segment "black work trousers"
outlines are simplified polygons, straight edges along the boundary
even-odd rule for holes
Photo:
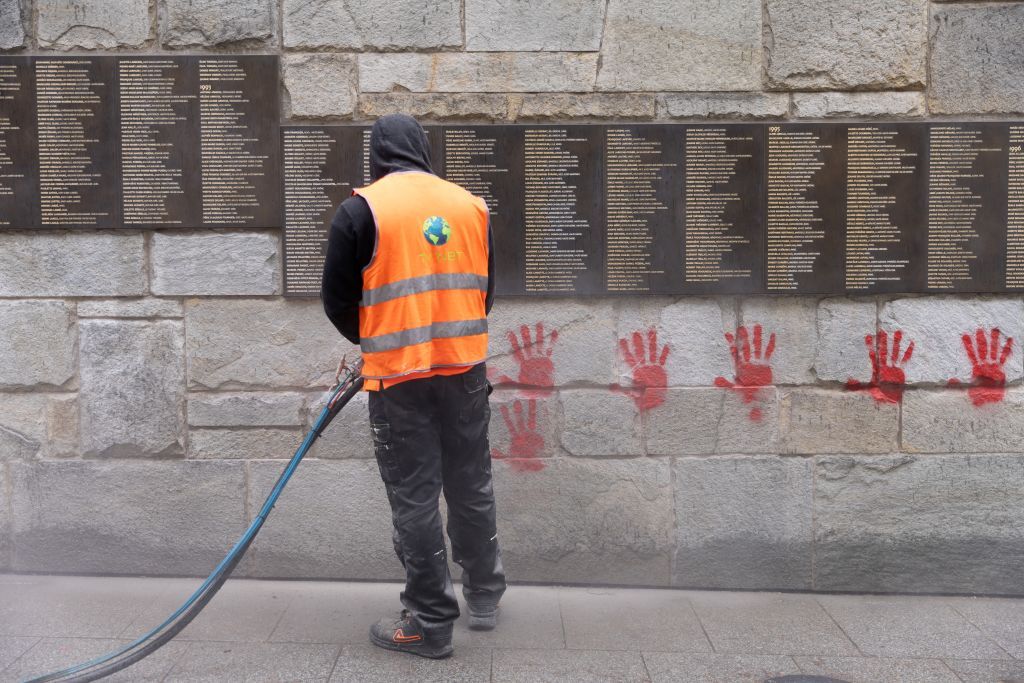
[[[369,413],[376,457],[392,511],[395,550],[406,571],[406,586],[400,601],[427,627],[447,625],[460,615],[449,571],[438,498],[443,489],[448,510],[448,531],[454,559],[463,569],[463,591],[466,598],[480,604],[497,604],[506,586],[498,544],[488,436],[490,386],[483,363],[462,374],[431,377],[406,381],[369,395]]]

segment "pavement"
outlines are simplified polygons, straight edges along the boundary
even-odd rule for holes
[[[568,587],[512,586],[504,598],[497,631],[469,632],[462,618],[455,628],[455,656],[438,662],[378,649],[367,643],[367,627],[385,613],[398,611],[398,584],[307,581],[270,581],[231,579],[201,615],[174,640],[157,653],[110,679],[125,681],[493,681],[786,681],[938,681],[1024,681],[1024,600],[991,598],[879,596]],[[18,681],[94,657],[145,632],[168,616],[201,582],[195,579],[60,577],[0,574],[0,681]]]

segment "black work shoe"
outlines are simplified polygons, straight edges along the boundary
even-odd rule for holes
[[[453,654],[452,639],[452,625],[424,629],[416,618],[407,610],[403,610],[397,619],[385,617],[370,628],[370,641],[376,646],[391,650],[410,653],[423,657],[435,659],[445,658]]]
[[[493,630],[496,626],[496,619],[499,605],[481,602],[475,602],[467,600],[467,606],[469,614],[469,628],[472,630]]]

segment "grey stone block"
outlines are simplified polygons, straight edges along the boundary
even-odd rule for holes
[[[153,322],[114,320],[85,320],[80,323],[80,347],[81,379],[80,412],[83,452],[92,455],[121,456],[153,455],[158,456],[180,454],[183,449],[185,360],[182,322],[166,320]]]
[[[780,452],[780,391],[774,387],[763,387],[752,393],[744,389],[719,390],[722,394],[722,416],[718,426],[717,444],[715,452],[727,454],[766,454]]]
[[[223,556],[244,529],[244,471],[241,463],[213,462],[59,462],[11,463],[13,514],[13,536],[16,552],[12,568],[18,571],[177,575],[205,575]]]
[[[35,301],[0,301],[0,328],[5,331],[0,337],[0,387],[14,388],[38,386],[62,387],[74,378],[76,367],[75,354],[76,332],[74,309],[63,301]]]
[[[543,0],[529,0],[513,3],[495,2],[491,0],[468,0],[465,4],[466,49],[470,51],[595,51],[600,48],[606,2],[602,0],[564,0],[554,3]]]
[[[148,0],[127,0],[115,2],[80,2],[73,0],[35,0],[38,20],[37,34],[40,47],[63,49],[93,49],[136,48],[143,47],[151,38],[151,23]]]
[[[999,401],[977,406],[972,402],[969,391],[961,389],[920,390],[909,392],[904,396],[901,450],[914,453],[986,453],[1018,452],[1024,450],[1024,390],[1018,387],[1006,391]]]
[[[879,402],[868,392],[807,388],[780,389],[780,434],[783,452],[801,454],[842,453],[887,453],[896,450],[899,430],[899,405],[895,403]]]
[[[181,302],[174,299],[140,298],[134,299],[85,300],[78,302],[77,313],[79,318],[183,318],[183,308]]]
[[[5,393],[0,395],[0,460],[72,456],[77,450],[79,421],[77,396],[73,394]]]
[[[494,463],[495,485],[499,518],[499,537],[507,572],[521,581],[536,581],[668,585],[673,523],[672,496],[669,467],[667,460],[588,460],[555,458],[540,472],[519,472],[500,460]]]
[[[802,118],[855,117],[874,117],[897,118],[925,116],[927,109],[924,93],[918,92],[825,92],[823,93],[793,93],[794,116]]]
[[[369,427],[368,392],[359,392],[327,428],[315,444],[311,452],[312,457],[327,459],[344,458],[374,458],[372,439]],[[313,400],[308,410],[306,428],[311,428],[322,410],[326,400],[326,394]]]
[[[908,598],[897,601],[881,596],[862,596],[828,595],[816,599],[865,655],[877,657],[948,658],[979,659],[1012,659],[1006,653],[947,605],[943,599],[930,597]]]
[[[517,97],[513,96],[513,118],[531,120],[556,119],[632,119],[649,120],[655,117],[655,97],[651,94],[617,93],[593,93],[571,94],[553,93],[551,94],[527,94]]]
[[[811,384],[815,382],[813,367],[817,351],[817,301],[809,298],[755,298],[743,300],[741,308],[741,324],[746,327],[752,344],[755,325],[762,325],[762,353],[767,349],[771,334],[775,335],[776,341],[773,354],[767,363],[772,369],[772,384]]]
[[[391,512],[376,463],[368,460],[305,460],[296,472],[254,545],[249,574],[266,577],[388,580],[403,577],[404,573],[393,549]],[[250,517],[255,515],[283,468],[282,462],[252,462],[250,466]]]
[[[816,578],[815,589],[842,591],[961,592],[1021,594],[1024,582],[1018,569],[1024,557],[1024,527],[1018,497],[1024,481],[1024,460],[1019,456],[932,456],[920,458],[903,455],[874,457],[846,456],[819,458],[816,470]]]
[[[579,456],[625,456],[642,455],[640,416],[636,405],[631,397],[604,389],[576,389],[560,391],[560,396],[564,417],[564,423],[561,435],[561,444],[569,454]]]
[[[510,119],[510,96],[504,94],[482,93],[447,93],[441,94],[425,93],[390,92],[360,94],[358,106],[359,117],[373,119],[391,113],[406,113],[420,120],[455,120],[462,119],[494,121]]]
[[[990,361],[990,355],[982,353],[989,348],[991,328],[1000,329],[999,350],[1005,346],[1008,337],[1013,339],[1013,352],[1002,369],[1008,381],[1018,380],[1024,373],[1024,355],[1019,344],[1024,340],[1024,303],[1019,299],[959,299],[952,297],[901,298],[887,303],[880,312],[880,325],[883,329],[903,331],[905,345],[911,340],[915,343],[915,354],[905,369],[908,383],[932,383],[945,384],[953,378],[968,384],[972,381],[972,365],[962,339],[963,334],[971,335],[972,347],[981,361]],[[977,344],[975,337],[979,329],[983,330],[984,348]]]
[[[682,458],[675,461],[676,548],[673,567],[673,584],[692,587],[761,589],[810,589],[812,582],[812,463],[806,459],[770,457],[724,457],[720,458]]]
[[[128,639],[102,638],[63,638],[48,637],[40,639],[3,673],[5,680],[20,681],[37,676],[42,672],[51,672],[68,666],[70,662],[86,662],[130,643]],[[174,642],[126,670],[116,673],[105,679],[111,683],[124,683],[134,681],[144,681],[149,682],[162,680],[175,661],[183,656],[186,648],[186,644]]]
[[[304,409],[307,400],[305,394],[290,392],[248,392],[244,393],[193,393],[188,395],[188,424],[197,427],[296,427],[305,426]]]
[[[0,638],[0,672],[4,671],[9,665],[17,660],[26,652],[41,640],[36,637],[25,636],[21,637],[17,636],[5,636]]]
[[[714,11],[707,11],[706,5],[698,0],[611,0],[608,6],[603,39],[601,68],[597,80],[598,90],[645,91],[673,90],[686,91],[730,91],[757,90],[761,88],[761,4],[756,0],[730,0],[717,4]]]
[[[652,456],[665,456],[689,454],[709,454],[717,452],[718,430],[722,417],[722,404],[726,394],[719,388],[668,388],[665,395],[665,402],[644,414],[644,428],[647,453]]]
[[[457,655],[441,660],[430,660],[418,657],[398,658],[384,650],[368,644],[344,645],[341,649],[330,677],[330,683],[388,683],[397,679],[407,678],[413,680],[456,681],[470,683],[485,683],[491,679],[491,654],[488,648],[459,648]]]
[[[320,301],[272,300],[190,300],[186,302],[186,350],[188,357],[188,386],[195,389],[325,388],[333,384],[338,360],[353,347],[340,336],[325,316]]]
[[[443,52],[432,54],[415,53],[387,54],[364,53],[359,56],[359,83],[361,92],[384,92],[403,89],[415,92],[585,92],[593,90],[597,61],[597,53],[535,52],[466,53]]]
[[[144,243],[142,233],[119,231],[115,233],[77,232],[63,232],[27,233],[7,232],[0,234],[0,296],[10,297],[71,296],[138,296],[146,293]]]
[[[562,407],[557,394],[553,392],[526,397],[521,396],[519,392],[498,390],[490,398],[491,416],[489,426],[489,440],[493,458],[511,459],[513,468],[525,471],[543,468],[548,458],[556,456],[561,452]]]
[[[1014,661],[986,660],[954,659],[945,659],[945,663],[957,675],[958,679],[964,683],[990,683],[995,680],[1004,683],[1010,683],[1024,679],[1024,662]]]
[[[926,80],[927,28],[927,0],[841,0],[825,3],[808,0],[768,0],[766,7],[766,67],[769,84],[775,87],[823,90],[910,88],[923,86]]]
[[[489,318],[489,374],[495,384],[509,382],[538,387],[581,382],[606,385],[613,383],[616,352],[614,319],[611,305],[605,302],[594,303],[577,300],[554,299],[546,300],[503,299],[497,302]],[[522,349],[522,360],[516,359],[515,344]]]
[[[957,683],[960,679],[939,659],[907,659],[864,657],[817,657],[799,656],[795,658],[801,670],[806,676],[818,676],[847,681],[913,681],[917,683]]]
[[[459,0],[369,0],[358,2],[351,0],[327,0],[323,2],[311,3],[300,0],[283,0],[284,44],[289,48],[383,49],[390,50],[457,47],[462,45],[462,8]]]
[[[278,4],[270,0],[159,0],[158,15],[160,41],[163,46],[175,48],[187,47],[259,45],[273,41],[278,17]]]
[[[11,565],[13,552],[12,537],[11,505],[9,492],[10,486],[10,476],[8,472],[9,465],[0,459],[0,570],[8,570]],[[5,665],[0,660],[0,666]]]
[[[266,295],[280,293],[280,276],[279,239],[277,234],[256,232],[175,234],[155,232],[152,239],[151,252],[153,277],[152,290],[157,295]]]
[[[1017,3],[936,5],[932,13],[929,105],[933,113],[955,114],[964,113],[1024,113],[1024,50],[1019,39],[1021,27],[1024,22],[1024,5]]]
[[[640,652],[569,650],[499,650],[493,652],[492,680],[513,683],[586,683],[602,680],[623,683],[637,683],[649,681]]]
[[[566,648],[561,606],[555,588],[514,585],[502,596],[500,613],[501,645],[506,648],[539,649],[562,649]],[[494,644],[494,632],[469,630],[467,620],[461,619],[456,622],[453,639],[455,648],[459,649],[465,646],[491,648]]]
[[[950,598],[947,602],[952,608],[999,645],[1005,651],[1017,659],[1024,659],[1024,631],[1019,627],[1024,621],[1024,601],[1017,599],[973,598]]]
[[[24,22],[25,13],[22,6],[22,0],[0,0],[0,50],[8,50],[22,47],[25,43],[26,36]]]
[[[817,319],[818,342],[815,363],[815,373],[819,380],[843,382],[853,379],[863,382],[870,381],[872,372],[869,358],[865,345],[865,336],[877,332],[877,309],[874,301],[863,301],[835,298],[823,300],[819,305]]]
[[[748,654],[744,655],[688,654],[657,652],[644,652],[643,658],[652,683],[671,683],[680,681],[761,681],[793,673],[794,669],[793,660],[789,657],[778,655],[766,655]]]
[[[660,118],[732,119],[786,118],[789,112],[790,95],[783,93],[741,93],[667,93],[658,95],[658,114]]]
[[[356,78],[357,74],[356,60],[352,55],[334,54],[295,54],[285,55],[282,67],[287,115],[293,117],[322,118],[350,116],[356,108],[357,96]]]
[[[189,434],[188,457],[204,459],[214,458],[231,459],[289,459],[302,443],[303,433],[297,429],[268,428],[222,429],[190,429]]]
[[[267,681],[271,680],[288,681],[323,681],[330,675],[335,659],[337,647],[332,644],[260,643],[242,643],[226,648],[222,642],[193,643],[189,648],[187,656],[178,660],[163,680],[170,682],[185,682],[189,683],[206,682],[215,683],[228,680]]]
[[[691,601],[716,652],[741,654],[750,653],[857,655],[857,649],[811,595],[801,595],[706,592],[691,595]]]

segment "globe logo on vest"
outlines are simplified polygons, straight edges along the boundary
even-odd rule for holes
[[[433,247],[442,246],[447,243],[452,231],[451,227],[447,220],[439,216],[431,216],[424,221],[422,229],[425,238]]]

